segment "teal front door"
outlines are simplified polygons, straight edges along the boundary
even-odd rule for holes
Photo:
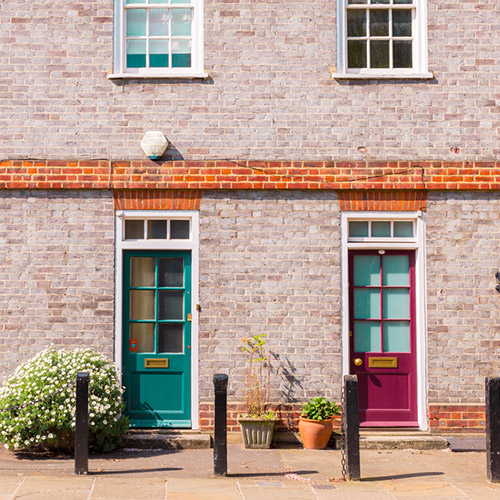
[[[165,427],[182,428],[191,427],[191,254],[187,251],[125,251],[124,256],[123,281],[123,381],[125,388],[126,411],[133,427]]]

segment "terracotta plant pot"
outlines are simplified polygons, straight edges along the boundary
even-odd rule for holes
[[[333,428],[332,424],[334,419],[329,419],[320,421],[316,420],[312,420],[300,417],[299,424],[299,432],[301,436],[304,448],[307,449],[317,449],[315,450],[325,449],[331,436]]]

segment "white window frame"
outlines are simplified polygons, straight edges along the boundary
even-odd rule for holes
[[[153,78],[205,78],[209,75],[204,71],[203,16],[204,5],[203,0],[186,0],[186,4],[173,4],[172,8],[186,8],[191,6],[193,10],[192,29],[192,51],[191,58],[192,66],[188,68],[126,68],[126,17],[125,13],[126,9],[126,0],[114,0],[114,50],[113,73],[108,75],[108,79],[117,79],[124,78],[128,79]],[[140,4],[145,7],[160,8],[165,6],[161,4],[153,4],[151,7],[146,4]]]
[[[122,347],[123,337],[122,333],[123,325],[122,319],[123,309],[123,250],[191,250],[191,312],[192,316],[191,329],[191,415],[192,429],[199,429],[199,390],[198,386],[199,372],[198,364],[199,354],[199,314],[197,305],[199,301],[199,212],[192,210],[125,210],[116,212],[115,236],[115,345],[114,360],[120,374],[122,370]],[[183,240],[154,239],[144,240],[124,240],[124,219],[177,219],[190,220],[190,238]]]
[[[342,380],[349,372],[349,273],[348,254],[350,249],[358,249],[411,250],[415,251],[416,319],[417,367],[417,400],[419,429],[428,431],[427,409],[428,405],[427,384],[427,340],[426,317],[426,300],[425,239],[425,212],[360,212],[341,212],[341,253],[342,297],[341,313],[342,321]],[[414,238],[407,237],[375,238],[348,238],[349,222],[354,220],[386,221],[409,220],[414,220]]]
[[[401,79],[429,79],[435,76],[428,71],[427,42],[427,9],[426,0],[413,0],[413,6],[406,4],[389,5],[385,4],[368,5],[364,4],[357,5],[349,7],[364,9],[379,8],[398,8],[414,10],[412,25],[412,35],[413,68],[347,68],[347,12],[348,0],[337,0],[337,66],[335,72],[331,73],[332,78],[341,79]]]

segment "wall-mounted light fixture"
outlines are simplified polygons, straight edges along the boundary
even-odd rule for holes
[[[163,154],[166,150],[168,146],[168,141],[164,135],[161,131],[147,131],[141,141],[141,147],[144,152],[150,159],[155,160],[159,159]]]

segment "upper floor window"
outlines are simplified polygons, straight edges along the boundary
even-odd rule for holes
[[[334,76],[365,77],[411,77],[431,77],[427,70],[426,12],[425,0],[339,0],[338,25],[338,74]]]
[[[115,0],[115,38],[114,71],[113,77],[201,77],[206,76],[203,71],[203,0]]]

